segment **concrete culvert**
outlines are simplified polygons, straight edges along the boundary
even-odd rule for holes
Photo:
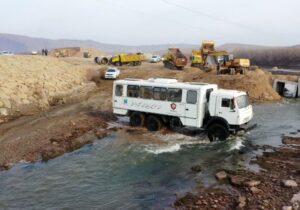
[[[101,61],[99,57],[95,57],[94,60],[95,63],[100,64],[101,64],[100,61]]]
[[[101,59],[100,63],[105,65],[108,64],[109,61],[108,58],[105,57]]]

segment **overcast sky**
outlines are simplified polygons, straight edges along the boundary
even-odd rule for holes
[[[0,32],[55,39],[65,38],[70,39],[90,39],[104,43],[120,44],[129,45],[179,43],[198,44],[204,39],[216,40],[217,45],[227,43],[242,43],[268,45],[289,45],[300,44],[300,0],[250,0],[246,1],[238,0],[123,0],[0,0]]]

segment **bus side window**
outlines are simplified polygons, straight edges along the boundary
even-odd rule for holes
[[[197,102],[197,91],[193,90],[189,90],[187,91],[187,95],[186,102],[189,104],[196,104]]]
[[[174,88],[169,88],[168,91],[167,96],[167,100],[173,102],[181,102],[182,100],[182,89]]]
[[[139,96],[139,86],[135,85],[128,85],[127,88],[127,96],[130,97],[138,98]]]
[[[116,85],[115,92],[115,96],[122,96],[123,94],[123,85]]]
[[[140,89],[140,97],[146,99],[152,99],[153,92],[152,87],[146,86],[141,86]]]
[[[158,87],[154,87],[153,90],[153,99],[156,100],[164,100],[162,101],[166,100],[167,96],[167,89],[165,88]]]

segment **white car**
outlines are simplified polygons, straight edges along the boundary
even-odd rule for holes
[[[154,55],[150,58],[150,62],[153,63],[157,63],[161,61],[161,57],[158,55]]]
[[[106,70],[105,75],[105,79],[116,79],[118,78],[120,74],[120,70],[116,68],[112,67],[110,67]]]
[[[1,51],[3,52],[0,52],[0,55],[15,55],[11,52],[5,51]]]

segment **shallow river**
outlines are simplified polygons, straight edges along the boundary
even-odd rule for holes
[[[130,209],[157,209],[170,208],[176,198],[193,189],[198,182],[207,186],[216,184],[213,175],[218,168],[227,168],[231,169],[245,166],[246,160],[254,154],[251,145],[262,144],[279,145],[281,141],[280,136],[284,133],[290,132],[300,129],[300,101],[286,100],[279,103],[269,103],[254,105],[255,118],[254,120],[258,125],[255,129],[247,133],[243,133],[225,142],[220,142],[209,144],[207,139],[203,136],[190,137],[179,134],[171,134],[165,135],[158,133],[131,134],[117,132],[113,135],[97,141],[92,145],[88,145],[76,151],[62,156],[46,163],[21,163],[9,170],[0,173],[0,209]],[[193,173],[190,168],[196,164],[201,164],[202,173]]]

